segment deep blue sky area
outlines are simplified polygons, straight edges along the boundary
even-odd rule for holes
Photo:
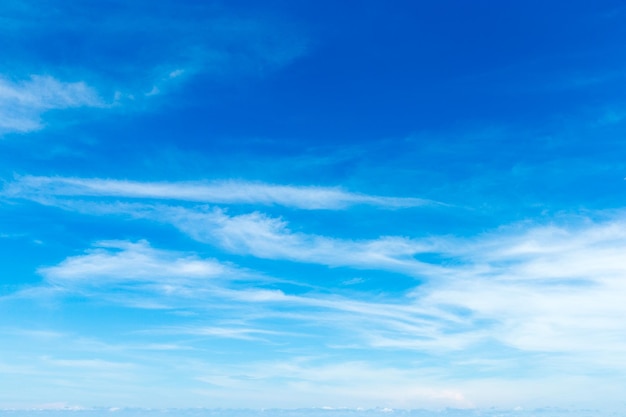
[[[284,415],[425,415],[577,415],[621,415],[625,410],[625,334],[626,246],[626,8],[620,1],[236,1],[6,0],[0,4],[0,413],[105,415],[146,415],[151,410],[183,410],[180,415],[258,413],[267,408]]]

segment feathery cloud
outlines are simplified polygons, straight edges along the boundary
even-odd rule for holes
[[[39,130],[44,126],[42,115],[49,110],[85,107],[104,107],[105,104],[94,89],[83,82],[66,82],[60,81],[50,76],[34,75],[30,79],[15,82],[0,76],[0,134],[16,132],[23,133]]]
[[[406,198],[375,196],[349,192],[337,187],[303,186],[280,185],[241,181],[191,182],[142,182],[122,180],[61,177],[23,176],[5,186],[3,195],[26,198],[33,197],[112,197],[134,199],[149,199],[172,200],[218,204],[248,204],[279,205],[301,209],[344,209],[350,206],[359,204],[372,205],[384,208],[401,208],[440,204],[432,201],[416,198]]]
[[[429,250],[453,260],[448,266],[397,260],[397,243],[381,241],[364,243],[307,238],[285,231],[280,224],[277,230],[268,229],[244,222],[243,230],[258,229],[243,237],[219,223],[233,220],[219,211],[194,218],[190,212],[183,211],[179,214],[197,227],[213,221],[211,236],[216,234],[218,243],[241,253],[300,262],[317,261],[323,264],[393,270],[392,264],[402,264],[406,272],[418,270],[423,281],[402,296],[387,300],[367,301],[366,292],[353,299],[349,289],[332,296],[314,293],[298,295],[276,289],[269,290],[261,286],[234,287],[220,283],[210,287],[198,279],[223,274],[224,267],[209,261],[148,248],[146,243],[110,245],[123,249],[119,254],[104,248],[65,261],[57,266],[40,270],[49,282],[80,282],[87,277],[112,285],[121,280],[148,279],[160,290],[171,284],[170,294],[183,287],[190,298],[203,294],[240,303],[267,304],[263,314],[273,315],[271,305],[290,305],[289,317],[299,320],[310,320],[305,311],[316,310],[315,321],[332,326],[332,322],[351,323],[352,330],[370,347],[432,351],[444,349],[461,350],[489,341],[521,351],[577,355],[598,365],[611,357],[613,366],[626,366],[617,356],[626,348],[626,340],[617,336],[625,329],[622,320],[626,310],[620,296],[626,287],[626,268],[620,255],[626,250],[626,227],[622,219],[565,227],[536,227],[486,235],[472,242],[431,245]],[[368,254],[376,260],[358,261]],[[261,237],[266,246],[255,247]],[[363,317],[367,317],[367,329],[361,325]],[[135,272],[127,273],[131,262]]]

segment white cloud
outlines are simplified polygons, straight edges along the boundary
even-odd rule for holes
[[[216,261],[203,259],[184,253],[154,249],[145,242],[108,241],[97,243],[95,249],[88,250],[85,254],[68,258],[56,266],[40,268],[39,272],[51,287],[51,291],[44,291],[46,287],[25,290],[16,295],[23,298],[54,297],[75,293],[103,301],[144,309],[167,308],[181,308],[204,315],[209,309],[214,317],[231,317],[227,322],[210,326],[191,326],[176,328],[165,328],[159,331],[166,334],[189,334],[245,340],[268,340],[298,336],[289,330],[275,328],[272,319],[276,318],[293,323],[305,323],[343,329],[348,324],[352,330],[350,334],[368,345],[382,347],[383,343],[374,340],[378,334],[396,338],[416,337],[421,341],[412,347],[426,350],[458,348],[465,343],[460,339],[453,344],[448,336],[442,344],[440,327],[445,327],[448,320],[457,320],[454,316],[443,312],[436,318],[428,317],[430,311],[415,305],[407,304],[406,298],[375,302],[355,299],[349,296],[317,294],[314,290],[300,295],[288,294],[281,290],[262,288],[266,283],[279,284],[283,282],[221,264]],[[248,318],[233,324],[232,317]],[[363,328],[364,318],[368,325]]]
[[[112,369],[123,369],[134,368],[135,365],[131,363],[122,363],[99,359],[61,359],[45,356],[40,359],[48,364],[56,367],[79,368],[83,369],[100,370],[104,371]]]
[[[413,257],[418,254],[437,252],[437,240],[415,240],[392,236],[369,240],[349,240],[291,231],[284,220],[257,212],[242,215],[230,216],[223,210],[217,208],[197,207],[189,208],[176,206],[124,203],[94,203],[72,200],[42,199],[32,198],[43,203],[69,210],[92,215],[122,215],[137,219],[147,219],[171,225],[198,241],[212,244],[232,253],[253,256],[266,259],[287,260],[298,262],[316,263],[333,267],[344,266],[365,269],[376,269],[399,272],[418,277],[447,273],[447,269],[437,265],[419,261]]]
[[[625,367],[626,361],[620,359],[620,354],[626,347],[626,338],[621,337],[626,328],[622,319],[626,314],[626,306],[621,295],[626,289],[626,264],[623,257],[626,252],[626,221],[620,216],[605,222],[587,222],[577,226],[545,226],[505,231],[481,238],[474,243],[460,245],[455,257],[463,259],[463,265],[454,268],[453,278],[438,283],[434,276],[431,283],[414,291],[415,300],[422,305],[437,308],[453,307],[467,312],[476,320],[490,323],[486,335],[508,345],[524,351],[555,352],[584,355],[584,359],[595,363],[602,362],[609,357],[614,366]],[[469,331],[480,329],[476,326]]]
[[[391,198],[354,194],[336,189],[319,187],[297,187],[242,183],[204,185],[148,183],[25,176],[5,185],[1,194],[9,198],[22,198],[65,209],[95,215],[124,215],[139,219],[148,219],[172,225],[196,240],[216,245],[230,252],[268,259],[279,259],[320,264],[334,267],[341,266],[402,272],[412,276],[419,276],[445,273],[445,268],[421,262],[414,258],[417,254],[436,251],[436,241],[416,240],[392,236],[369,240],[349,240],[291,231],[286,221],[257,212],[233,216],[218,208],[173,206],[162,204],[126,203],[113,200],[122,197],[187,200],[192,201],[233,203],[282,204],[306,209],[341,208],[348,204],[364,203],[397,206],[405,204],[423,204],[422,200]],[[80,200],[75,197],[100,198],[93,202]],[[113,199],[111,203],[102,202],[103,197]]]
[[[187,80],[200,74],[208,74],[215,83],[238,81],[242,77],[272,72],[292,62],[307,52],[307,41],[299,29],[288,21],[267,15],[263,16],[245,17],[236,11],[199,3],[182,9],[177,2],[163,1],[158,9],[147,9],[138,4],[120,1],[94,18],[83,4],[68,9],[62,1],[54,0],[43,4],[11,6],[0,12],[0,32],[12,41],[12,47],[0,52],[0,60],[13,68],[52,67],[57,64],[30,46],[34,44],[45,44],[58,54],[71,49],[71,54],[64,53],[64,67],[98,81],[99,88],[107,97],[115,95],[115,103],[139,110],[146,109],[146,98],[153,100],[155,96],[165,94]],[[43,109],[91,105],[93,96],[82,96],[81,83],[63,83],[46,76],[37,76],[30,80],[15,82],[4,80],[0,85],[0,90],[6,90],[13,96],[36,89],[36,93],[43,88],[55,92],[44,105]],[[0,133],[33,131],[42,128],[42,107],[24,106],[22,102],[0,100]],[[83,48],[72,43],[73,37],[79,37],[93,48]],[[81,97],[88,100],[66,100],[75,92],[74,99]],[[125,50],[123,54],[115,52],[123,43]],[[58,42],[45,42],[52,37]],[[1,9],[6,8],[5,1],[0,4]]]
[[[295,320],[312,321],[310,311],[317,311],[313,318],[326,326],[347,325],[358,338],[357,345],[385,349],[436,351],[472,352],[473,347],[486,344],[495,349],[509,349],[519,353],[556,355],[562,360],[543,359],[542,366],[556,370],[567,368],[567,363],[577,363],[582,373],[595,369],[624,368],[626,364],[621,353],[626,349],[624,317],[626,308],[622,295],[626,289],[626,222],[623,213],[605,214],[604,221],[585,218],[560,218],[560,223],[546,226],[523,224],[502,228],[487,234],[467,238],[439,237],[428,239],[412,239],[396,236],[367,240],[342,239],[293,231],[285,220],[256,212],[231,216],[224,210],[198,206],[190,207],[137,203],[105,203],[56,198],[54,191],[39,196],[18,181],[5,188],[5,195],[20,196],[69,210],[96,215],[111,215],[150,220],[172,225],[198,241],[209,243],[232,253],[268,259],[397,272],[419,278],[422,283],[403,297],[368,302],[366,293],[352,293],[348,287],[344,296],[295,295],[275,289],[214,287],[211,294],[242,304],[266,304],[257,314],[261,318],[275,314]],[[435,259],[448,259],[446,263],[417,261],[419,254],[433,254]],[[290,313],[274,311],[272,305],[291,305]],[[84,265],[76,260],[63,266]]]
[[[266,337],[282,335],[286,333],[275,331],[249,327],[223,326],[203,326],[199,327],[182,327],[161,329],[145,332],[153,334],[168,334],[202,336],[243,340],[252,341],[267,341]]]
[[[180,258],[175,256],[175,253],[153,249],[145,240],[135,243],[124,241],[103,241],[96,244],[97,249],[92,250],[86,255],[70,257],[58,266],[42,268],[38,271],[51,282],[61,282],[65,284],[88,277],[91,285],[109,285],[113,282],[130,281],[153,281],[159,278],[168,277],[194,279],[200,278],[205,279],[223,275],[229,272],[229,268],[215,261],[207,260],[201,260],[191,257]]]
[[[155,208],[156,219],[170,223],[199,241],[218,244],[222,248],[235,253],[252,255],[260,258],[289,260],[303,262],[317,263],[330,266],[348,266],[402,271],[417,274],[423,270],[437,267],[424,264],[411,257],[417,253],[430,249],[427,243],[420,243],[397,237],[386,237],[369,241],[353,241],[291,231],[285,221],[256,212],[242,215],[230,216],[220,209],[206,210],[179,208]]]
[[[408,306],[352,300],[338,296],[298,296],[286,294],[280,290],[259,288],[249,283],[240,288],[231,287],[232,282],[238,280],[251,280],[258,285],[269,282],[278,283],[282,282],[238,269],[233,266],[179,252],[154,249],[147,242],[105,241],[96,243],[94,249],[89,249],[85,254],[70,257],[55,266],[40,268],[39,272],[49,284],[70,291],[96,291],[101,294],[126,286],[134,291],[171,296],[183,294],[187,299],[205,299],[209,296],[225,299],[233,302],[254,303],[277,303],[339,311],[360,316],[372,316],[388,322],[397,321],[399,326],[405,326],[409,323],[422,324],[426,322],[420,315],[427,311],[414,306]]]
[[[77,405],[73,405],[63,402],[52,402],[50,403],[38,404],[30,408],[26,413],[38,412],[45,411],[49,413],[53,411],[58,411],[69,412],[73,415],[79,411],[85,411],[90,409],[83,406]]]
[[[40,268],[38,271],[52,287],[52,294],[62,294],[62,292],[78,292],[88,295],[97,294],[113,301],[140,308],[163,308],[173,305],[181,305],[180,299],[198,298],[214,287],[219,286],[218,280],[237,280],[246,276],[246,272],[211,259],[201,259],[191,255],[184,255],[176,252],[153,249],[146,241],[133,242],[123,241],[105,241],[96,243],[95,248],[82,255],[70,257],[55,266]],[[22,295],[38,295],[36,291],[28,289]]]
[[[348,192],[336,187],[300,186],[280,185],[239,181],[199,182],[141,182],[121,180],[72,178],[63,177],[22,176],[6,186],[2,194],[25,198],[37,196],[107,197],[173,200],[221,204],[249,204],[280,205],[302,209],[342,209],[352,205],[365,204],[388,208],[413,207],[439,203],[417,198],[403,198],[376,196]]]
[[[41,118],[44,113],[51,110],[84,107],[101,107],[105,106],[95,90],[83,82],[63,82],[46,75],[32,75],[29,80],[13,81],[0,77],[0,134],[15,132],[20,133],[30,132],[41,129],[43,125]]]
[[[626,265],[618,255],[626,252],[626,223],[619,215],[609,220],[561,226],[527,226],[504,229],[469,240],[454,239],[432,247],[457,262],[425,276],[426,282],[405,296],[369,299],[367,293],[344,292],[331,295],[312,292],[297,295],[276,289],[267,289],[253,279],[238,287],[219,277],[224,265],[183,253],[153,249],[146,242],[103,242],[98,248],[40,271],[51,284],[64,286],[68,291],[90,291],[95,298],[126,302],[101,296],[125,281],[141,284],[140,293],[159,302],[167,293],[163,288],[165,282],[186,290],[184,304],[206,318],[208,310],[215,321],[199,324],[195,319],[180,327],[154,329],[152,334],[189,335],[212,338],[224,338],[253,343],[277,343],[304,338],[330,344],[330,350],[415,351],[443,359],[445,367],[424,357],[424,364],[407,364],[408,370],[367,361],[330,364],[289,362],[254,364],[247,362],[238,370],[213,368],[210,372],[194,367],[200,378],[212,385],[205,395],[227,405],[233,388],[250,393],[250,401],[260,405],[269,400],[289,407],[272,394],[288,390],[296,405],[304,398],[328,399],[331,406],[354,405],[368,397],[373,404],[410,407],[416,404],[471,406],[506,404],[527,398],[533,406],[543,403],[537,387],[556,398],[575,398],[558,387],[574,390],[582,402],[598,394],[593,375],[604,372],[618,372],[626,367],[623,352],[626,348],[623,295],[626,282]],[[289,331],[310,326],[334,330],[326,341],[324,334],[302,334]],[[500,369],[519,369],[523,375],[516,381],[495,377]],[[500,403],[484,393],[496,390],[502,398]],[[452,377],[458,382],[451,385],[439,383]],[[94,290],[88,280],[102,283]],[[481,376],[463,376],[477,371]],[[262,390],[268,397],[256,396]],[[174,299],[173,307],[182,304]]]
[[[402,320],[377,318],[380,328],[367,335],[368,343],[380,347],[407,349],[460,349],[488,339],[525,351],[537,351],[612,354],[626,348],[626,342],[615,336],[624,330],[621,318],[626,314],[620,295],[626,288],[626,266],[622,259],[626,249],[626,224],[620,217],[609,221],[541,227],[518,226],[471,239],[440,238],[419,240],[396,237],[383,237],[373,240],[354,241],[292,231],[284,220],[258,213],[230,216],[221,209],[193,208],[140,204],[89,204],[73,201],[61,203],[53,201],[67,209],[99,214],[122,214],[171,224],[199,241],[213,244],[233,253],[270,259],[399,272],[422,279],[425,283],[412,292],[412,302],[425,314],[435,317],[428,326],[407,315],[403,329]],[[247,294],[259,300],[294,303],[303,306],[329,308],[328,301],[300,299],[274,292],[256,292]],[[422,253],[433,253],[451,261],[447,266],[419,261],[414,257]],[[400,310],[383,306],[400,317]],[[362,305],[372,316],[372,305]]]
[[[330,408],[353,407],[380,407],[433,408],[449,406],[457,408],[466,408],[474,406],[462,392],[449,384],[439,382],[429,374],[412,369],[402,369],[385,366],[373,366],[366,362],[357,361],[331,362],[321,361],[314,358],[290,358],[290,359],[247,364],[243,367],[236,364],[229,367],[224,366],[216,369],[200,365],[197,371],[202,374],[197,379],[208,384],[211,388],[206,390],[206,395],[230,404],[239,393],[245,392],[248,401],[262,407],[275,407],[279,403],[281,407],[324,406]],[[284,390],[288,390],[290,395],[285,397]]]
[[[484,340],[494,340],[522,351],[580,354],[597,364],[609,355],[616,366],[626,366],[619,354],[626,349],[626,339],[621,336],[626,330],[622,317],[626,316],[626,307],[622,295],[626,289],[626,223],[622,218],[579,225],[538,227],[505,231],[469,240],[447,240],[418,241],[394,237],[364,242],[343,240],[291,232],[283,221],[256,213],[230,217],[219,211],[196,213],[184,209],[169,221],[200,241],[213,242],[231,251],[265,258],[318,263],[327,265],[390,270],[420,277],[426,282],[411,293],[418,313],[432,318],[428,325],[413,315],[402,330],[402,305],[409,307],[411,303],[400,299],[398,308],[380,306],[389,312],[389,320],[369,333],[373,344],[390,347],[422,349],[449,347],[456,350]],[[421,251],[439,254],[455,261],[447,266],[424,263],[411,258]],[[372,314],[373,305],[365,303],[362,309]],[[352,304],[343,300],[344,308]]]

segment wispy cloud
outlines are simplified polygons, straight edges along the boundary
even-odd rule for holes
[[[124,180],[31,176],[22,176],[6,186],[3,191],[3,195],[23,198],[38,197],[113,197],[135,199],[150,199],[173,200],[219,204],[246,204],[279,205],[303,209],[344,209],[350,206],[359,204],[372,205],[384,208],[402,208],[436,204],[440,204],[426,199],[376,196],[349,192],[337,187],[303,186],[280,185],[241,181],[195,182],[141,182]]]
[[[144,244],[124,244],[122,252],[116,255],[105,249],[69,259],[57,266],[40,270],[50,282],[76,282],[82,279],[104,276],[97,281],[112,284],[121,279],[136,280],[127,270],[131,263],[139,275],[153,281],[149,287],[164,295],[169,277],[177,277],[173,288],[184,288],[191,298],[202,294],[242,304],[264,304],[268,306],[258,317],[275,315],[272,305],[290,306],[290,312],[283,317],[307,321],[312,317],[306,311],[316,310],[315,322],[331,326],[335,323],[348,324],[364,345],[385,349],[402,349],[432,351],[444,349],[461,350],[484,343],[494,343],[523,351],[574,355],[596,364],[607,363],[620,367],[626,366],[619,356],[626,347],[626,342],[619,336],[624,330],[622,318],[626,311],[620,295],[624,292],[626,271],[621,255],[626,249],[626,228],[623,220],[619,218],[603,222],[590,222],[577,226],[516,228],[487,235],[472,241],[456,239],[429,248],[452,262],[447,266],[419,265],[423,282],[401,297],[367,301],[367,293],[360,293],[356,299],[349,290],[332,296],[313,293],[296,295],[279,289],[268,290],[261,286],[232,287],[223,283],[209,287],[194,278],[198,274],[205,278],[216,273],[213,264],[208,271],[207,261],[146,248]],[[303,248],[299,237],[285,236],[287,246],[295,246],[294,251],[312,254],[326,246],[328,252],[323,256],[351,256],[355,259],[363,256],[363,245],[342,243],[334,246],[324,240]],[[382,261],[379,253],[368,266],[384,270],[390,261]],[[333,261],[345,265],[362,268],[364,264],[353,260]],[[299,258],[282,252],[283,259],[308,261],[303,255]],[[364,316],[368,326],[362,327]],[[553,361],[552,366],[558,367],[558,361]]]
[[[214,288],[225,286],[219,280],[233,281],[247,277],[248,273],[213,259],[202,259],[190,254],[184,254],[152,248],[146,241],[133,242],[123,241],[100,241],[85,254],[68,258],[56,266],[40,268],[38,271],[50,286],[50,291],[47,295],[59,295],[76,292],[89,296],[97,295],[111,301],[139,308],[166,308],[183,304],[180,300],[198,299],[204,296]],[[40,294],[34,289],[27,289],[22,292],[23,296]]]
[[[349,287],[307,288],[302,282],[298,292],[281,285],[268,286],[261,274],[245,273],[235,266],[185,253],[153,249],[147,242],[103,241],[99,247],[39,271],[50,287],[136,308],[185,308],[204,318],[210,305],[211,322],[178,327],[191,336],[234,340],[241,343],[273,343],[307,337],[287,332],[292,324],[333,330],[334,338],[327,341],[322,332],[311,336],[318,342],[335,349],[436,353],[455,352],[464,372],[497,373],[497,369],[512,368],[531,376],[539,365],[544,376],[565,372],[576,362],[578,375],[626,368],[622,353],[626,348],[623,319],[626,309],[621,296],[625,289],[626,264],[622,260],[626,247],[626,223],[623,212],[595,214],[596,219],[581,217],[563,217],[548,225],[521,223],[471,237],[436,236],[426,239],[392,236],[366,240],[354,240],[294,231],[285,219],[257,212],[233,215],[223,209],[191,204],[185,205],[151,204],[144,199],[168,199],[198,192],[198,187],[177,192],[159,183],[154,190],[134,183],[66,181],[40,177],[22,177],[4,187],[4,198],[22,198],[92,216],[107,216],[125,221],[139,219],[170,225],[200,242],[207,243],[231,253],[265,259],[394,272],[417,278],[413,288],[390,295],[379,294],[379,288],[369,286],[359,292]],[[497,356],[504,351],[508,361],[491,360],[486,371],[484,361]],[[143,200],[139,202],[120,202],[121,196]],[[238,323],[228,322],[229,316],[241,319]],[[247,279],[245,285],[235,284],[236,279]],[[524,367],[532,357],[534,367]]]
[[[168,277],[177,278],[179,284],[181,278],[194,279],[209,279],[232,272],[228,267],[212,260],[202,260],[191,257],[177,257],[174,252],[162,251],[151,248],[145,240],[136,243],[124,241],[103,241],[96,244],[97,249],[91,250],[88,255],[67,258],[60,266],[42,268],[38,271],[52,282],[61,282],[65,284],[90,276],[90,285],[110,285],[112,280],[116,282],[131,281],[136,282],[157,280],[155,278]]]
[[[362,407],[383,406],[393,404],[398,406],[415,407],[419,404],[423,407],[440,407],[446,404],[461,408],[473,407],[471,401],[466,398],[462,392],[449,384],[441,383],[428,374],[420,374],[414,370],[397,368],[389,366],[373,366],[367,362],[357,361],[330,362],[309,357],[298,357],[284,360],[251,363],[243,367],[236,365],[215,370],[201,365],[198,370],[201,375],[197,379],[214,389],[206,394],[220,398],[234,398],[236,392],[246,392],[252,402],[268,407],[278,403],[293,407],[307,397],[305,404],[325,405],[329,408],[358,404]],[[273,388],[276,381],[286,381],[292,393],[290,399],[281,399],[278,391]]]
[[[141,2],[132,4],[116,0],[105,6],[95,5],[96,12],[87,4],[76,4],[69,7],[62,1],[54,0],[44,3],[30,1],[2,3],[0,7],[2,18],[1,33],[14,41],[0,52],[0,58],[11,68],[23,69],[43,67],[73,73],[88,74],[90,79],[97,80],[100,91],[106,91],[106,96],[116,94],[116,103],[139,107],[145,107],[143,98],[157,95],[172,89],[177,82],[201,74],[209,74],[218,83],[252,74],[259,75],[281,68],[307,52],[307,40],[295,27],[276,17],[248,17],[243,13],[234,13],[229,7],[162,1],[159,8],[148,8]],[[14,123],[10,131],[26,132],[39,129],[36,116],[26,117],[22,124]],[[61,51],[70,48],[72,53],[64,53],[62,63],[56,58]],[[41,45],[48,45],[49,51],[41,52]]]
[[[268,341],[269,338],[286,334],[282,332],[257,328],[240,326],[205,326],[168,328],[151,330],[143,333],[178,335],[186,335],[234,339],[250,341]],[[293,332],[291,335],[294,336]]]
[[[122,215],[170,224],[199,241],[212,244],[233,253],[269,259],[398,272],[419,278],[423,283],[397,305],[360,304],[355,301],[297,297],[277,291],[255,290],[226,293],[221,295],[244,302],[286,303],[303,308],[316,308],[343,314],[342,320],[352,322],[351,314],[364,314],[380,326],[375,329],[363,330],[362,335],[370,346],[398,349],[461,349],[488,339],[523,351],[579,353],[597,362],[598,356],[592,352],[614,355],[625,347],[615,333],[624,329],[619,318],[626,313],[619,297],[623,290],[626,270],[621,259],[626,246],[625,224],[619,215],[603,222],[571,220],[560,226],[536,226],[520,225],[470,239],[451,238],[411,239],[400,237],[383,237],[373,240],[349,240],[292,231],[285,220],[256,212],[232,216],[220,209],[142,204],[63,202],[53,200],[50,204],[93,215]],[[417,260],[421,254],[433,255],[438,259],[448,259],[446,265]],[[381,311],[391,312],[388,318]]]
[[[41,116],[46,112],[51,110],[84,107],[103,107],[105,104],[94,89],[83,82],[64,82],[47,75],[33,75],[28,80],[14,81],[0,76],[0,134],[15,132],[22,133],[38,130],[45,126]]]
[[[417,316],[425,311],[415,307],[376,303],[371,303],[319,295],[301,296],[291,295],[276,289],[269,290],[262,287],[268,283],[278,284],[287,283],[293,286],[293,282],[280,281],[210,259],[204,259],[191,254],[152,248],[146,241],[133,242],[121,241],[98,242],[84,254],[70,257],[55,266],[40,268],[38,272],[43,276],[48,284],[69,291],[90,291],[100,294],[114,289],[118,291],[125,288],[130,291],[157,296],[176,297],[184,294],[186,304],[191,299],[205,299],[211,296],[237,302],[252,303],[280,303],[342,311],[357,314],[366,314],[378,316],[388,319],[396,318],[401,321],[410,321],[412,313]],[[233,282],[243,280],[242,286],[234,287]],[[316,288],[308,288],[312,292]],[[301,284],[305,289],[308,285]]]
[[[4,197],[26,199],[72,211],[95,215],[122,215],[137,219],[146,219],[171,225],[198,241],[215,245],[229,252],[261,258],[313,263],[335,267],[340,266],[401,272],[416,277],[427,274],[446,273],[439,266],[421,262],[414,256],[435,251],[435,240],[416,240],[395,236],[385,236],[368,240],[353,240],[293,231],[283,218],[270,216],[256,211],[247,214],[231,215],[224,209],[201,206],[189,206],[145,203],[145,199],[232,204],[247,204],[282,205],[303,209],[344,209],[353,204],[373,204],[387,209],[427,204],[423,199],[384,197],[347,192],[338,188],[318,187],[303,187],[241,182],[201,183],[143,183],[126,181],[24,176],[6,184],[1,193]],[[138,203],[118,201],[122,198],[144,200]]]
[[[258,212],[232,216],[222,209],[201,206],[197,207],[170,206],[160,204],[87,202],[79,200],[39,199],[33,199],[42,203],[72,211],[92,215],[115,215],[135,219],[146,219],[173,226],[197,241],[214,245],[231,253],[242,255],[250,255],[260,258],[319,264],[334,267],[345,266],[364,269],[375,269],[399,272],[416,277],[438,274],[445,274],[446,270],[435,264],[426,263],[417,259],[416,255],[433,253],[440,242],[431,239],[417,240],[395,236],[387,236],[369,240],[352,240],[292,231],[286,221],[279,217],[274,217]]]
[[[626,339],[615,336],[625,330],[621,318],[626,312],[626,308],[619,298],[626,285],[626,265],[623,261],[623,254],[626,250],[626,222],[621,214],[612,219],[601,222],[586,221],[580,224],[542,226],[529,228],[517,228],[492,234],[469,246],[459,245],[456,256],[464,260],[463,266],[455,268],[454,278],[441,285],[433,281],[432,288],[417,288],[414,295],[424,305],[452,306],[469,312],[477,318],[493,323],[492,335],[505,344],[524,350],[551,352],[596,352],[589,359],[616,355],[626,347]],[[614,365],[625,366],[624,361],[619,360]]]
[[[417,277],[427,273],[444,272],[439,266],[425,263],[415,259],[415,254],[432,252],[432,241],[417,241],[400,237],[383,237],[372,240],[350,240],[292,231],[286,221],[257,212],[232,216],[218,208],[192,208],[151,205],[111,205],[97,207],[102,213],[130,215],[135,218],[149,219],[172,225],[198,241],[215,245],[231,253],[254,256],[260,258],[312,263],[334,267],[341,266],[402,272]]]
[[[332,350],[416,352],[433,357],[454,351],[455,365],[442,367],[434,360],[425,358],[419,374],[393,366],[382,367],[369,361],[331,364],[327,361],[315,362],[245,363],[240,370],[193,367],[199,378],[211,386],[206,395],[229,398],[228,389],[251,390],[252,398],[261,385],[266,393],[273,392],[286,375],[295,395],[329,399],[354,398],[352,404],[369,392],[373,401],[400,404],[402,398],[417,398],[432,405],[453,403],[463,406],[493,403],[483,392],[496,386],[511,399],[523,398],[533,392],[537,367],[541,367],[541,377],[560,387],[574,362],[577,376],[626,368],[622,353],[626,347],[623,319],[626,312],[621,295],[624,291],[626,268],[619,255],[626,250],[626,226],[620,214],[604,221],[569,221],[560,226],[517,225],[471,239],[443,238],[435,253],[452,260],[449,264],[424,274],[424,282],[404,294],[384,297],[374,288],[358,294],[349,289],[323,293],[313,289],[295,294],[279,286],[269,289],[249,273],[245,285],[234,285],[227,271],[238,272],[237,268],[190,254],[151,248],[146,242],[100,242],[96,248],[40,271],[48,284],[105,301],[141,307],[128,302],[128,294],[141,293],[144,302],[162,303],[167,299],[171,309],[184,306],[198,315],[177,326],[147,328],[147,334],[175,337],[226,339],[257,344],[303,341],[326,344]],[[494,377],[502,369],[518,369],[525,377],[514,384]],[[324,337],[325,331],[298,335],[288,323],[298,324],[297,328],[334,329],[332,338]],[[590,382],[581,378],[575,389],[583,396]],[[451,375],[458,379],[458,384],[441,384]],[[465,372],[483,375],[469,380],[463,376]],[[109,296],[125,287],[122,298]],[[380,381],[389,390],[379,391]],[[506,360],[498,360],[504,350]]]
[[[124,369],[133,368],[133,363],[123,363],[115,362],[99,359],[64,359],[54,358],[46,356],[40,359],[51,365],[59,367],[76,368],[88,368],[88,369],[104,371],[115,369]]]
[[[284,285],[293,290],[295,283],[273,279],[185,253],[154,249],[145,242],[110,241],[98,243],[84,254],[70,257],[57,265],[40,269],[39,273],[45,278],[45,285],[20,291],[15,297],[35,299],[66,296],[74,294],[140,309],[185,309],[204,317],[209,310],[215,323],[211,325],[192,325],[154,329],[152,333],[197,336],[264,341],[297,337],[308,338],[312,335],[298,334],[275,325],[274,319],[317,326],[341,327],[351,324],[351,334],[370,346],[382,345],[375,341],[375,334],[418,338],[413,347],[428,350],[442,348],[442,330],[460,319],[443,311],[434,316],[430,316],[433,311],[416,306],[406,297],[384,300],[353,299],[353,295],[339,293],[327,294],[302,283],[297,295],[278,288]],[[454,349],[461,347],[465,342],[447,337],[445,344]],[[364,318],[367,318],[367,328],[363,328]],[[233,317],[240,318],[233,323]]]

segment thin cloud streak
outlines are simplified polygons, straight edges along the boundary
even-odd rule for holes
[[[119,215],[137,219],[146,219],[173,226],[195,240],[217,246],[229,252],[241,255],[250,255],[264,259],[285,260],[318,264],[334,267],[346,266],[355,268],[398,272],[418,278],[430,275],[445,275],[447,269],[437,265],[419,261],[414,256],[424,253],[436,253],[439,242],[435,240],[414,240],[402,237],[388,236],[370,240],[349,240],[291,231],[286,221],[257,212],[241,215],[229,216],[225,210],[201,206],[191,208],[158,204],[126,203],[105,203],[51,198],[29,197],[39,203],[89,215]]]
[[[354,205],[371,205],[383,208],[406,208],[437,204],[441,204],[432,201],[416,198],[406,198],[375,196],[348,192],[336,187],[302,186],[279,185],[240,181],[194,182],[142,182],[122,180],[31,176],[17,177],[14,182],[7,184],[3,192],[7,196],[27,198],[34,196],[43,197],[111,197],[137,199],[173,200],[217,204],[248,204],[277,205],[310,210],[329,209],[345,209]]]

